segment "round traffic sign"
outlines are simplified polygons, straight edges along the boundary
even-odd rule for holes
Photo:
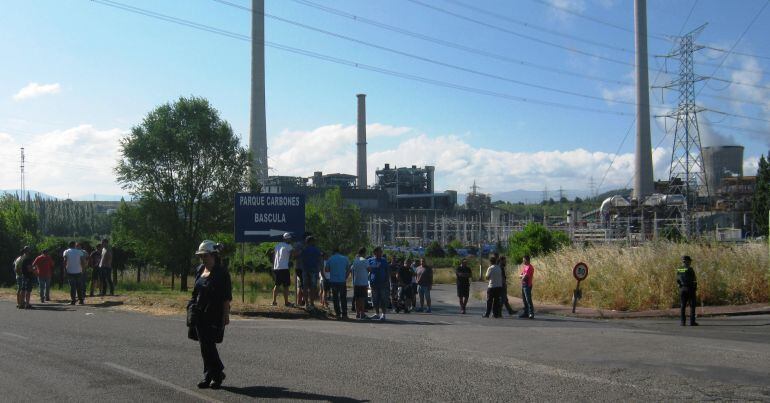
[[[580,262],[575,265],[573,269],[573,276],[574,276],[576,280],[581,281],[587,278],[589,272],[588,265],[582,262]]]

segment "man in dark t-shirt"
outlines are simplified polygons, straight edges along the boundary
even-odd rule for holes
[[[404,312],[409,313],[409,307],[413,305],[413,300],[414,296],[412,284],[413,273],[411,267],[411,260],[407,258],[398,269],[396,273],[400,296],[398,297],[404,302]]]
[[[461,314],[466,314],[466,308],[469,296],[470,282],[472,280],[471,269],[468,267],[466,259],[462,259],[460,265],[456,269],[456,279],[457,293],[459,300]]]

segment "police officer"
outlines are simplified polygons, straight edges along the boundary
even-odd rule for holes
[[[690,256],[682,256],[682,262],[683,266],[677,269],[677,282],[680,291],[681,315],[681,326],[686,326],[686,307],[688,303],[690,306],[690,325],[695,326],[699,325],[695,321],[695,311],[696,299],[697,281],[695,273],[691,265],[691,260]]]

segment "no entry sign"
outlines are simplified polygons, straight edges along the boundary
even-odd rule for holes
[[[588,277],[589,270],[587,264],[580,262],[575,265],[573,269],[573,276],[574,276],[576,280],[581,281]]]
[[[251,193],[238,193],[235,197],[235,241],[253,243],[275,241],[282,239],[283,234],[287,232],[292,233],[296,239],[301,238],[305,231],[305,196],[296,194],[273,194]]]

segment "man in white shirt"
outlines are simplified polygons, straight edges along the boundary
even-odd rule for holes
[[[291,233],[285,233],[283,236],[284,241],[276,244],[274,252],[273,272],[274,278],[273,298],[272,305],[276,307],[277,303],[276,299],[278,287],[283,287],[283,293],[285,306],[290,306],[288,296],[290,285],[290,280],[289,265],[290,259],[293,255],[293,248],[291,244],[292,237]]]
[[[497,264],[497,258],[493,255],[490,259],[491,266],[487,269],[485,277],[488,281],[489,279],[487,294],[487,303],[486,312],[483,317],[488,318],[491,310],[495,318],[500,318],[502,309],[501,302],[503,288],[502,275],[502,270]]]
[[[76,295],[80,305],[84,305],[84,286],[82,277],[84,256],[83,252],[77,247],[75,242],[73,241],[69,243],[69,248],[63,252],[65,273],[70,287],[70,292],[71,300],[70,305],[75,305]]]
[[[366,248],[360,248],[353,262],[352,267],[354,294],[354,302],[356,314],[356,319],[361,320],[366,318],[365,311],[364,309],[369,287],[369,261],[365,258],[366,252]]]

